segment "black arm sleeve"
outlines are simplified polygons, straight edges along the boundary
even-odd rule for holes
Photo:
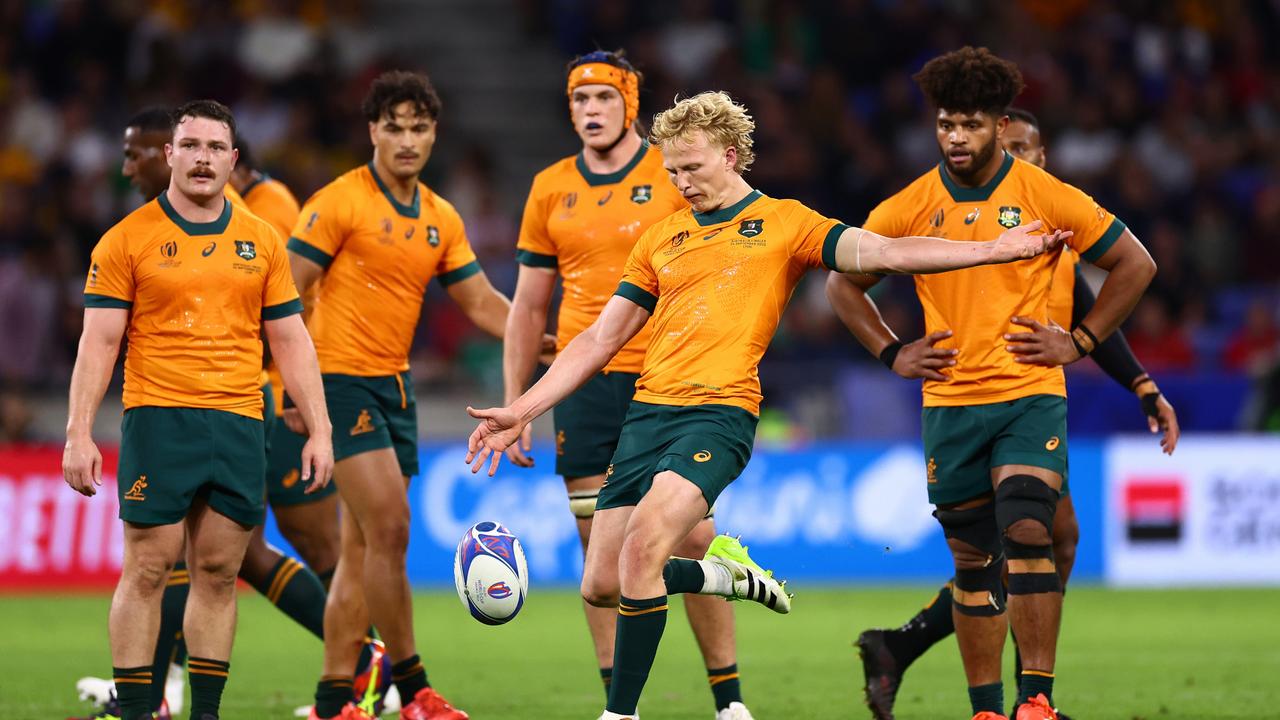
[[[1136,358],[1121,331],[1117,329],[1113,334],[1100,343],[1090,355],[1102,370],[1127,390],[1133,392],[1133,382],[1146,372]],[[1095,296],[1077,264],[1075,271],[1071,324],[1073,329],[1079,324],[1095,304]]]

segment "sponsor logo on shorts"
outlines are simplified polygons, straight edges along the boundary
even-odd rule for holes
[[[646,203],[652,199],[652,184],[632,186],[631,201],[638,204],[642,204]]]
[[[1021,224],[1021,208],[1014,206],[1001,206],[999,209],[998,223],[1003,227],[1011,229]]]
[[[367,409],[362,409],[359,414],[355,425],[350,429],[349,434],[354,436],[374,431],[375,427],[372,423],[370,414]]]
[[[602,488],[609,484],[609,478],[613,475],[615,466],[611,462],[606,469],[605,478],[602,482]]]
[[[937,469],[937,465],[934,458],[930,457],[926,465],[927,479],[927,483],[937,483],[937,477],[936,473]]]
[[[300,474],[299,470],[295,468],[286,473],[282,479],[281,484],[283,488],[288,489],[296,485],[300,478]]]
[[[557,432],[556,439],[556,455],[560,456],[564,455],[565,431],[561,430]]]
[[[709,462],[712,458],[712,452],[705,450],[696,453],[692,456],[695,462],[702,463]]]
[[[1047,441],[1045,445],[1045,449],[1052,452],[1058,448],[1060,444],[1060,437],[1054,436]]]
[[[503,599],[509,597],[513,594],[509,586],[504,581],[499,581],[489,586],[486,591],[489,596],[496,599]]]
[[[141,475],[133,484],[129,490],[123,496],[125,500],[136,501],[143,501],[146,499],[143,491],[149,486],[145,475]]]

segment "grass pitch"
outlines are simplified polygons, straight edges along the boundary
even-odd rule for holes
[[[1055,694],[1060,706],[1078,719],[1163,720],[1217,718],[1280,718],[1280,590],[1117,591],[1074,586],[1068,595]],[[419,647],[433,684],[477,720],[492,718],[595,720],[604,700],[577,596],[571,590],[534,590],[530,601],[514,623],[491,629],[470,619],[451,591],[420,592],[415,598]],[[757,719],[868,718],[860,699],[861,669],[850,642],[863,627],[899,624],[930,598],[926,587],[825,589],[800,587],[792,615],[778,616],[750,603],[738,607],[739,659],[745,697]],[[110,673],[106,634],[107,597],[0,596],[0,719],[59,719],[86,711],[73,692],[78,677]],[[241,594],[239,629],[222,714],[224,720],[290,718],[296,706],[309,703],[320,665],[321,645],[253,592]],[[714,710],[696,646],[676,599],[660,653],[639,710],[646,719],[712,719]],[[948,639],[912,666],[899,698],[899,719],[969,718],[964,681],[954,641]],[[1006,697],[1012,701],[1012,669],[1006,677]]]

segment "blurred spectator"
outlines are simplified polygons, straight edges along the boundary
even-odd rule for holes
[[[1245,319],[1245,323],[1228,341],[1223,358],[1223,365],[1230,370],[1243,372],[1259,377],[1277,361],[1277,352],[1280,348],[1280,331],[1277,327],[1273,314],[1277,309],[1263,301],[1256,301],[1249,306]]]
[[[1138,304],[1125,331],[1130,345],[1136,356],[1148,370],[1154,373],[1169,370],[1180,371],[1193,369],[1195,358],[1190,341],[1185,331],[1175,323],[1169,308],[1158,298],[1147,296]]]

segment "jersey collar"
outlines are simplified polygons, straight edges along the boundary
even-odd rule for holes
[[[419,218],[421,201],[419,189],[415,182],[414,195],[411,205],[399,203],[379,176],[371,160],[367,165],[369,172],[377,186],[399,215],[413,219]]]
[[[944,162],[940,162],[938,166],[938,172],[943,184],[955,202],[959,203],[987,201],[1012,168],[1015,159],[1011,154],[1002,150],[1004,159],[999,169],[990,181],[979,187],[965,187],[956,183],[946,171]]]
[[[586,165],[584,151],[580,151],[575,162],[576,168],[589,186],[594,187],[619,183],[636,167],[643,158],[650,146],[647,140],[642,140],[641,146],[632,158],[624,167],[612,173],[600,174],[590,171]]]
[[[762,196],[760,190],[752,190],[749,194],[735,204],[706,213],[693,212],[693,216],[700,226],[708,226],[728,222],[733,219],[749,205]]]
[[[166,190],[157,197],[157,201],[167,217],[185,233],[189,236],[220,235],[224,233],[229,223],[232,212],[232,203],[224,197],[224,207],[221,214],[216,220],[204,223],[199,223],[186,220],[175,210],[168,199]]]

